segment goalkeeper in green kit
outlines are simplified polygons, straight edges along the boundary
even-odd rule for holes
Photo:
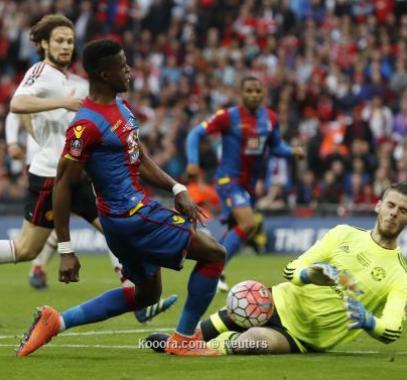
[[[211,341],[209,345],[224,354],[280,354],[306,352],[321,352],[331,349],[340,343],[346,343],[351,341],[364,331],[373,338],[385,343],[395,342],[401,336],[407,298],[407,265],[397,244],[397,239],[407,223],[407,182],[390,185],[375,208],[377,218],[373,231],[364,230],[347,225],[340,225],[328,231],[325,236],[295,260],[289,263],[284,270],[284,276],[288,281],[272,287],[273,300],[275,308],[272,316],[265,326],[243,329],[236,325],[227,314],[226,310],[222,310],[201,322],[201,330],[204,340]]]

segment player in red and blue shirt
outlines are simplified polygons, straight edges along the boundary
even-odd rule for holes
[[[225,249],[206,233],[195,229],[196,223],[202,221],[202,212],[190,198],[184,185],[178,184],[152,161],[139,140],[139,125],[127,103],[116,95],[128,89],[130,81],[130,70],[120,43],[108,40],[90,42],[83,51],[83,65],[90,78],[90,94],[77,114],[67,132],[64,153],[59,163],[53,202],[56,229],[61,257],[59,276],[60,282],[78,282],[80,263],[70,244],[69,223],[71,194],[84,168],[92,181],[96,192],[98,211],[108,245],[121,262],[124,274],[135,284],[134,288],[114,289],[91,300],[60,313],[49,307],[42,308],[17,353],[21,356],[26,356],[46,343],[61,330],[102,320],[133,310],[137,310],[157,302],[161,293],[160,267],[180,270],[185,258],[198,261],[188,282],[188,295],[177,327],[167,345],[167,352],[179,355],[195,355],[216,353],[205,346],[195,328],[216,292],[216,286],[224,265]],[[174,192],[176,212],[163,207],[146,196],[140,179],[163,189]]]
[[[221,135],[222,156],[215,176],[217,192],[221,201],[222,210],[221,221],[236,225],[226,233],[221,242],[227,249],[226,263],[239,248],[241,242],[246,240],[256,227],[255,217],[253,209],[254,203],[254,188],[259,175],[263,160],[269,155],[284,157],[295,157],[302,158],[304,153],[301,147],[291,147],[283,142],[280,135],[277,115],[271,110],[263,106],[264,89],[259,79],[249,76],[242,80],[241,87],[242,105],[220,110],[208,120],[201,123],[190,131],[187,140],[187,154],[188,164],[187,171],[190,177],[195,177],[199,169],[199,145],[201,138],[207,135],[217,133]]]

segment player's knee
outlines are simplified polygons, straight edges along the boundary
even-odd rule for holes
[[[220,244],[216,242],[214,242],[208,253],[208,261],[212,263],[215,263],[224,264],[226,255],[226,248]]]

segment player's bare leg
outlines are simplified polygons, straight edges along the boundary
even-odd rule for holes
[[[236,333],[232,340],[224,341],[224,348],[228,353],[241,354],[287,354],[291,352],[290,344],[285,336],[276,330],[266,327],[253,327],[242,333]],[[222,335],[229,333],[224,333],[214,340],[219,342],[221,347]]]
[[[242,333],[231,331],[224,332],[215,338],[208,342],[208,346],[216,350],[221,354],[226,355],[231,354],[248,355],[271,354],[287,354],[292,352],[289,341],[287,339],[283,334],[278,331],[268,327],[253,327]]]
[[[26,261],[30,261],[37,257],[41,251],[52,230],[47,228],[36,226],[29,222],[24,220],[21,230],[18,236],[15,240],[0,240],[0,264],[9,263],[14,263]]]

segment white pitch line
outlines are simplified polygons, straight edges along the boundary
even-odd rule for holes
[[[107,349],[129,349],[133,350],[135,349],[139,349],[139,348],[136,344],[132,345],[103,345],[95,344],[97,345],[77,344],[48,344],[47,347],[60,348],[86,348]],[[0,344],[0,347],[12,347],[16,348],[17,346],[16,345],[8,344]]]
[[[139,329],[117,330],[108,330],[96,331],[74,332],[69,332],[59,334],[60,337],[73,336],[87,336],[106,335],[129,334],[139,333],[160,332],[170,331],[172,330],[169,326],[164,328],[145,328]],[[14,338],[18,335],[1,335],[0,340]]]

